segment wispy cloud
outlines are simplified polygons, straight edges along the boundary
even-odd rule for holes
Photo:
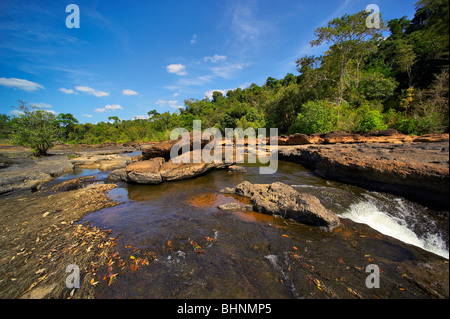
[[[12,88],[17,88],[28,92],[32,92],[37,90],[40,89],[44,89],[44,86],[38,83],[37,83],[23,79],[13,78],[7,78],[4,77],[0,78],[0,85]]]
[[[239,44],[242,48],[250,46],[254,47],[258,47],[265,38],[265,37],[273,28],[273,20],[267,21],[256,15],[256,13],[258,6],[257,2],[251,1],[240,2],[236,1],[237,2],[231,2],[231,29]]]
[[[138,92],[137,92],[133,90],[128,89],[124,89],[122,92],[123,95],[129,96],[138,95]]]
[[[74,88],[78,91],[82,92],[99,97],[109,96],[110,93],[109,92],[101,91],[96,90],[90,87],[84,86],[77,86]]]
[[[178,109],[183,107],[182,105],[178,105],[177,106],[178,102],[177,100],[158,100],[154,103],[157,104],[159,106],[164,107],[168,106],[175,109]]]
[[[241,70],[245,67],[249,65],[247,64],[236,63],[234,64],[228,64],[223,66],[210,68],[214,74],[215,75],[226,79],[230,79],[237,71]]]
[[[148,115],[135,115],[137,116],[133,116],[133,120],[141,119],[145,120],[150,118],[150,116]]]
[[[47,103],[39,102],[41,103],[30,103],[30,105],[33,105],[39,108],[43,108],[47,109],[52,108],[52,105]]]
[[[219,55],[215,54],[214,56],[208,56],[204,57],[204,61],[207,62],[209,61],[213,63],[220,62],[224,62],[227,58],[227,56],[223,55]]]
[[[83,118],[84,117],[92,118],[93,116],[89,114],[82,114]]]
[[[167,72],[172,73],[179,75],[187,75],[186,67],[182,64],[171,64],[166,67],[167,71]]]
[[[72,89],[60,88],[58,90],[63,93],[68,94],[73,94],[75,95],[79,93],[77,92],[76,92]]]
[[[122,109],[124,108],[120,105],[118,104],[108,105],[110,104],[104,106],[106,107],[103,108],[96,108],[95,111],[99,113],[101,113]]]
[[[190,41],[191,44],[195,44],[197,41],[197,34],[193,34],[193,36],[191,40]]]
[[[180,86],[198,86],[203,85],[212,81],[214,77],[215,76],[209,75],[205,75],[203,76],[199,76],[195,78],[189,79],[180,79],[178,82],[179,86],[172,86],[170,87],[174,89],[178,89],[182,88]]]

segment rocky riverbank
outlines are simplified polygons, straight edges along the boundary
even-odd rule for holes
[[[105,145],[100,145],[96,147],[88,146],[80,146],[58,145],[49,152],[49,156],[38,158],[32,158],[30,150],[25,148],[13,146],[0,146],[0,197],[7,197],[25,194],[29,194],[42,188],[43,185],[54,178],[65,173],[71,172],[74,168],[95,169],[105,171],[124,167],[131,162],[131,157],[118,155],[124,153],[136,151],[136,148],[127,146]]]
[[[1,212],[0,217],[0,298],[95,298],[95,288],[101,276],[96,272],[100,269],[105,270],[111,262],[121,263],[113,249],[116,239],[110,237],[108,231],[75,223],[85,215],[118,204],[106,196],[106,192],[114,188],[115,184],[86,185],[92,177],[84,177],[64,183],[50,189],[38,191],[47,181],[76,167],[91,168],[119,173],[117,178],[128,182],[131,175],[149,179],[154,177],[169,181],[194,177],[214,168],[226,168],[209,166],[204,163],[192,164],[177,164],[165,159],[168,153],[156,153],[159,144],[154,143],[148,159],[121,156],[117,154],[147,148],[139,145],[76,148],[65,146],[56,147],[48,158],[29,159],[26,148],[0,147],[0,196],[7,197],[0,199]],[[372,134],[379,141],[375,143],[358,137],[333,133],[327,136],[318,135],[306,142],[298,137],[280,137],[279,159],[300,163],[321,177],[408,196],[429,201],[433,204],[448,204],[448,184],[449,150],[448,135],[417,138],[396,136],[394,141],[384,133]],[[274,184],[244,184],[233,188],[230,193],[250,197],[250,210],[279,215],[285,213],[286,217],[326,228],[330,239],[336,237],[351,241],[352,247],[358,247],[360,240],[368,241],[366,247],[373,245],[373,252],[365,252],[361,255],[370,259],[380,254],[378,262],[392,281],[392,288],[401,281],[411,297],[448,298],[448,262],[439,257],[412,247],[415,255],[405,261],[396,259],[397,251],[391,253],[393,262],[387,260],[383,249],[407,245],[377,234],[367,227],[367,232],[355,232],[348,221],[339,223],[338,219],[313,196],[302,196],[309,202],[302,202],[302,198],[288,186]],[[321,242],[305,242],[304,256],[299,256],[296,248],[289,256],[292,265],[301,260],[303,267],[311,262],[302,258],[308,254],[320,261],[312,271],[309,286],[314,281],[326,298],[339,298],[349,292],[360,298],[372,298],[356,292],[355,286],[342,292],[330,288],[338,273],[330,275],[329,266],[320,268],[324,257],[314,255],[314,247]],[[81,289],[70,290],[65,287],[66,269],[67,264],[77,264],[80,268],[83,284]],[[336,266],[347,272],[356,270],[363,280],[367,275],[362,268],[350,267],[341,256],[335,256]],[[305,278],[300,268],[286,266],[281,271],[293,278]],[[108,272],[104,276],[109,285],[114,279],[114,273]],[[194,154],[189,152],[179,156],[190,157]],[[390,296],[387,290],[382,296]],[[321,224],[323,218],[328,224]],[[313,215],[313,224],[309,219]]]
[[[312,170],[318,176],[371,189],[403,196],[436,208],[449,210],[449,134],[438,134],[419,136],[410,136],[401,134],[394,130],[370,132],[363,135],[338,132],[310,135],[299,134],[279,137],[279,159],[298,163]]]
[[[1,207],[0,222],[1,229],[0,244],[0,298],[94,298],[94,277],[97,269],[104,267],[107,263],[113,250],[115,238],[109,237],[109,232],[85,225],[75,223],[87,214],[108,207],[114,206],[118,203],[108,198],[105,193],[117,186],[113,184],[102,184],[89,186],[78,190],[57,193],[41,192],[0,200]],[[71,290],[66,287],[66,277],[70,274],[65,272],[66,267],[71,264],[76,264],[80,271],[80,279],[84,284],[78,289]]]

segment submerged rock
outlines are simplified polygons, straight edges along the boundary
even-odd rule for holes
[[[320,203],[319,199],[312,195],[298,192],[290,186],[280,182],[276,182],[271,184],[253,184],[245,180],[234,188],[234,194],[246,197],[249,197],[255,211],[271,215],[280,215],[285,218],[289,218],[304,224],[317,226],[329,231],[334,229],[339,226],[340,222],[336,214],[328,210]],[[232,192],[232,188],[228,188],[222,191],[227,194]]]
[[[231,165],[233,166],[229,166],[227,173],[247,173],[247,171],[244,167],[236,165]]]

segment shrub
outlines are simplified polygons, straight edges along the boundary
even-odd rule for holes
[[[302,133],[306,134],[321,133],[326,133],[335,130],[337,127],[337,112],[335,104],[325,100],[320,100],[318,101],[310,101],[302,105],[301,111],[298,115],[296,120],[290,129],[290,133]]]

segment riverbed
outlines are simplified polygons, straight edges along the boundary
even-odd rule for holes
[[[122,204],[92,213],[84,217],[80,222],[110,230],[113,236],[118,237],[117,254],[104,269],[97,273],[96,296],[100,298],[391,298],[444,297],[448,292],[448,212],[433,210],[400,197],[322,179],[298,164],[280,161],[277,173],[272,175],[260,175],[258,165],[244,164],[248,172],[244,174],[230,174],[223,170],[217,170],[193,179],[157,185],[137,185],[120,183],[108,195]],[[247,203],[245,198],[218,193],[221,189],[236,185],[245,180],[255,183],[282,182],[292,186],[300,192],[310,193],[318,197],[324,206],[340,215],[342,225],[331,233],[290,220],[253,212],[222,212],[216,206],[229,202]],[[377,265],[380,270],[380,288],[371,289],[366,286],[367,265]],[[447,279],[447,283],[437,283],[432,273],[438,273]],[[107,181],[104,174],[96,178],[98,182]]]

